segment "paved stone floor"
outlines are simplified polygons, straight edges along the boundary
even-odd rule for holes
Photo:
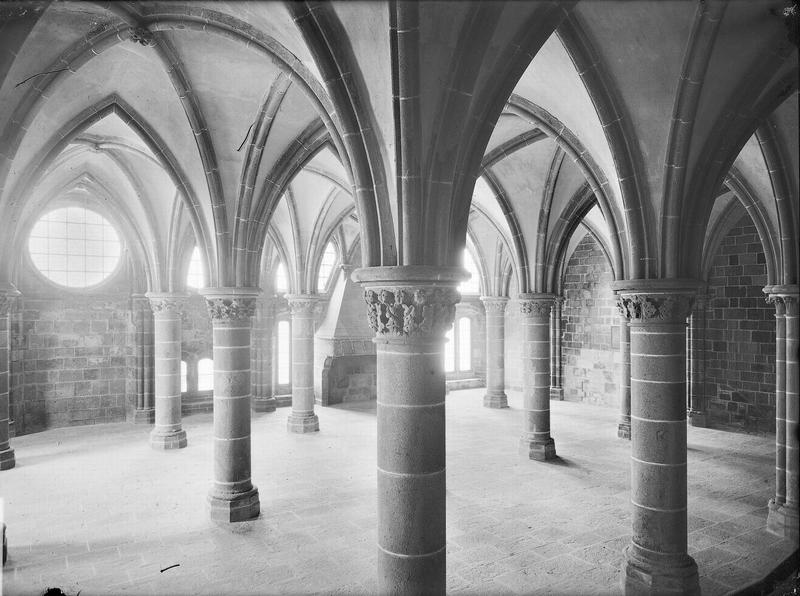
[[[46,587],[58,586],[69,594],[325,594],[375,593],[375,403],[319,409],[322,432],[308,436],[286,433],[287,409],[253,416],[253,478],[260,491],[262,515],[257,521],[216,527],[206,518],[205,497],[211,475],[212,426],[210,413],[184,418],[190,445],[182,451],[156,452],[147,445],[148,427],[114,424],[58,429],[13,439],[19,467],[0,474],[0,495],[4,499],[10,554],[3,576],[4,594],[41,594]],[[481,407],[483,390],[451,392],[447,397],[448,531],[448,588],[454,594],[618,594],[621,552],[629,537],[629,445],[616,438],[616,412],[607,408],[568,402],[552,402],[552,427],[560,459],[546,464],[519,459],[516,446],[521,425],[520,394],[509,394],[510,410],[488,410]],[[704,596],[723,594],[760,577],[791,551],[789,544],[765,532],[766,503],[773,491],[773,438],[689,428],[690,551],[699,563]]]

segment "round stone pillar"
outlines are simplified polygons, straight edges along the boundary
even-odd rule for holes
[[[631,474],[632,540],[627,548],[622,580],[624,594],[700,594],[697,564],[687,553],[686,330],[686,318],[690,312],[697,285],[685,280],[634,280],[615,283],[630,326],[631,380]]]
[[[620,406],[620,416],[618,424],[618,438],[631,440],[631,361],[630,338],[630,329],[626,312],[621,300],[618,296],[617,301],[617,307],[621,316],[620,333],[620,373],[619,384]]]
[[[446,331],[452,326],[455,314],[455,304],[461,299],[456,286],[466,276],[463,269],[416,266],[359,269],[352,277],[364,287],[370,326],[376,332],[377,372],[378,582],[378,594],[444,594],[446,585],[445,492],[445,381],[443,351]]]
[[[565,298],[558,295],[554,300],[551,312],[551,352],[550,395],[551,399],[556,399],[563,402],[564,394],[562,380],[562,308]]]
[[[548,294],[528,294],[519,295],[522,318],[523,384],[523,430],[520,442],[520,454],[534,460],[544,461],[555,458],[556,452],[554,441],[550,434],[550,317],[551,309],[555,296]]]
[[[287,423],[288,431],[298,433],[306,433],[319,431],[319,418],[314,412],[315,397],[314,388],[314,329],[315,325],[314,314],[318,299],[315,295],[286,295],[290,307],[292,316],[291,328],[292,342],[292,411],[289,416]]]
[[[786,388],[785,382],[786,364],[786,330],[785,305],[782,296],[772,294],[767,296],[767,302],[775,305],[776,335],[776,429],[775,437],[776,445],[776,457],[775,461],[776,479],[775,495],[768,503],[768,513],[767,526],[768,530],[780,536],[784,535],[785,520],[781,508],[785,502],[786,492]],[[764,288],[767,293],[772,288]]]
[[[10,344],[9,313],[14,299],[21,294],[9,285],[0,288],[0,470],[12,469],[15,465],[15,454],[9,443],[9,421],[10,417],[9,386],[9,364]]]
[[[180,368],[181,358],[181,309],[187,296],[181,294],[165,293],[147,293],[146,297],[150,300],[154,321],[154,350],[155,404],[154,427],[150,434],[150,446],[156,449],[174,449],[186,447],[187,443],[186,431],[181,428],[181,372]]]
[[[132,294],[131,299],[132,321],[135,331],[136,391],[136,399],[133,420],[134,424],[153,424],[155,419],[154,391],[154,321],[149,299],[143,294]]]
[[[214,395],[213,399],[214,437],[214,478],[208,497],[211,520],[223,522],[238,522],[258,517],[260,510],[258,491],[251,481],[251,336],[251,323],[259,290],[255,288],[206,288],[200,292],[205,296],[213,328]]]
[[[688,318],[687,342],[688,352],[687,356],[688,364],[688,385],[687,390],[688,400],[688,409],[687,413],[690,423],[694,426],[707,427],[707,419],[705,409],[705,333],[706,321],[705,312],[707,296],[703,294],[699,294],[696,299],[696,303]]]
[[[484,296],[480,298],[484,305],[486,317],[486,377],[487,391],[484,397],[484,406],[490,408],[508,408],[507,397],[505,391],[504,356],[504,333],[505,309],[509,298],[505,297]]]
[[[252,334],[252,409],[256,412],[275,412],[277,405],[272,384],[272,359],[273,351],[272,347],[274,319],[274,313],[273,296],[262,296],[257,299]]]

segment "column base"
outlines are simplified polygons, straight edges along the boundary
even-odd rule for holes
[[[553,400],[564,401],[564,391],[563,387],[558,387],[550,386],[550,399]]]
[[[303,434],[319,431],[319,420],[317,415],[313,414],[309,416],[298,416],[293,413],[289,415],[287,422],[287,427],[290,432]]]
[[[774,535],[782,537],[792,541],[798,543],[800,536],[799,528],[800,524],[800,513],[797,508],[792,507],[788,507],[784,504],[777,504],[772,498],[768,504],[767,530]]]
[[[496,409],[508,408],[507,396],[504,391],[497,392],[487,391],[484,397],[483,402],[484,407]]]
[[[0,452],[0,470],[5,470],[10,469],[15,467],[15,456],[13,448],[8,447]]]
[[[277,401],[273,396],[268,398],[253,398],[251,404],[252,402],[252,410],[255,412],[275,412],[277,407]]]
[[[377,572],[378,578],[377,593],[382,594],[400,594],[429,595],[446,594],[446,552],[445,548],[426,556],[410,556],[394,555],[384,550],[378,546]]]
[[[618,425],[617,434],[618,438],[630,440],[631,438],[631,428],[630,421],[626,421],[624,422],[619,422]]]
[[[542,442],[529,439],[523,437],[520,440],[519,453],[529,459],[539,461],[553,460],[556,456],[556,451],[553,437]]]
[[[708,428],[708,421],[706,413],[698,411],[692,410],[687,411],[687,417],[691,425],[697,427]]]
[[[217,522],[232,523],[250,520],[258,517],[260,513],[260,503],[257,487],[253,487],[249,491],[242,493],[231,495],[223,495],[215,492],[213,487],[207,498],[211,520]]]
[[[133,424],[153,424],[155,420],[155,412],[154,408],[148,408],[146,409],[138,409],[134,410],[133,419]]]
[[[658,561],[643,558],[634,552],[632,544],[625,549],[626,560],[623,565],[622,583],[623,593],[628,596],[672,595],[700,596],[700,590],[698,570],[695,562],[689,555],[661,556]]]
[[[154,429],[150,434],[150,446],[155,449],[163,450],[178,449],[183,448],[187,446],[187,438],[185,430],[181,429],[172,433],[164,434]]]

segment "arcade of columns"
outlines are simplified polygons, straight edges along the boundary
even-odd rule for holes
[[[445,592],[445,380],[442,355],[446,332],[452,326],[463,270],[420,266],[360,268],[352,276],[364,286],[367,314],[377,348],[378,499],[379,582],[382,589],[391,592]],[[687,507],[686,434],[687,410],[693,424],[702,424],[703,295],[697,298],[699,286],[683,280],[633,280],[614,283],[622,321],[619,437],[631,440],[632,541],[626,550],[625,592],[676,590],[689,593],[698,591],[697,567],[687,552]],[[204,291],[213,326],[214,384],[214,478],[208,497],[211,518],[230,523],[259,516],[259,494],[250,477],[250,408],[274,411],[274,397],[251,399],[251,327],[272,330],[271,313],[254,288],[210,288]],[[769,503],[768,529],[774,533],[798,541],[798,448],[800,323],[797,286],[764,287],[767,301],[776,306],[776,493]],[[559,396],[560,369],[560,316],[552,316],[561,300],[550,294],[522,294],[517,299],[523,319],[523,423],[519,451],[531,459],[545,461],[557,456],[550,432],[549,399]],[[137,403],[143,421],[155,420],[149,443],[156,449],[182,448],[188,444],[180,413],[181,294],[147,294],[153,314],[155,404]],[[320,430],[314,410],[313,371],[314,295],[288,296],[292,312],[293,397],[287,430],[300,433]],[[485,295],[487,388],[484,405],[490,408],[508,407],[504,387],[504,315],[509,298]],[[14,467],[14,450],[9,444],[9,309],[18,292],[12,287],[0,288],[0,470]],[[252,343],[257,356],[267,360],[272,348],[261,339]]]

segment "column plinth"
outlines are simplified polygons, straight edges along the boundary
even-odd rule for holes
[[[528,294],[519,295],[522,318],[523,368],[523,430],[519,445],[520,454],[532,460],[543,461],[552,459],[556,457],[555,443],[550,434],[550,323],[551,309],[555,296],[548,294]]]
[[[186,447],[187,443],[186,431],[182,429],[181,418],[180,364],[181,360],[181,311],[186,298],[184,294],[160,293],[147,293],[153,313],[154,323],[154,369],[155,390],[154,427],[150,434],[149,441],[151,448],[167,450]]]
[[[212,521],[229,523],[243,521],[258,517],[260,510],[258,490],[251,482],[251,323],[259,290],[255,288],[207,288],[201,292],[205,296],[213,328],[214,392],[214,476],[207,500]]]
[[[446,332],[452,325],[455,315],[455,304],[461,299],[456,286],[466,275],[463,269],[416,266],[359,269],[352,275],[364,288],[370,326],[376,332],[377,372],[378,583],[378,593],[395,594],[444,594],[446,585],[445,494],[445,379],[443,353]]]
[[[632,539],[625,552],[622,585],[625,594],[700,594],[697,565],[688,554],[687,526],[686,323],[699,284],[688,280],[633,280],[615,283],[623,311],[630,325],[631,381],[631,477]]]
[[[287,427],[290,432],[299,433],[309,433],[319,431],[319,420],[314,411],[315,400],[314,385],[314,314],[318,299],[315,295],[286,295],[290,307],[292,316],[291,332],[292,336],[292,410],[287,421]]]
[[[2,285],[0,289],[0,470],[7,470],[15,467],[15,453],[9,442],[10,397],[9,392],[9,366],[10,344],[9,313],[13,301],[21,294],[12,286]]]
[[[617,432],[618,438],[623,439],[630,440],[631,436],[631,381],[630,377],[631,367],[630,342],[630,328],[628,323],[627,312],[624,307],[621,299],[617,296],[617,308],[621,318],[620,333],[620,352],[621,366],[619,383],[620,401],[620,414]]]
[[[485,296],[480,298],[484,305],[486,316],[486,365],[487,389],[483,402],[484,407],[493,408],[508,408],[507,397],[505,392],[504,355],[504,315],[508,297],[491,297]]]

